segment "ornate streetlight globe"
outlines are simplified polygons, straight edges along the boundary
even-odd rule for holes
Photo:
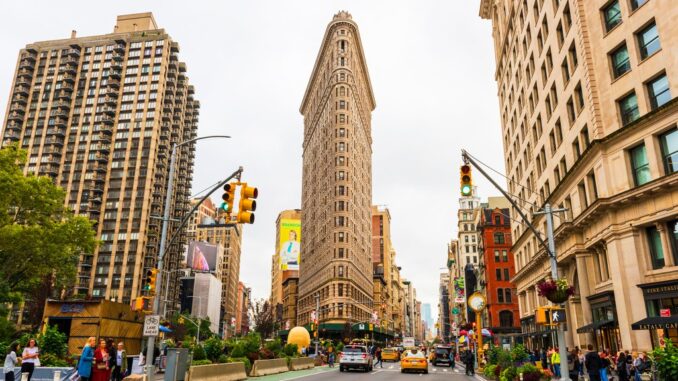
[[[292,328],[289,332],[287,342],[290,344],[296,344],[298,348],[299,353],[301,353],[302,348],[310,346],[310,335],[306,328],[300,326]]]

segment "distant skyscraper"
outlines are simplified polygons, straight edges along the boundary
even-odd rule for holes
[[[196,136],[199,104],[193,97],[194,89],[188,83],[185,64],[178,59],[179,46],[163,29],[159,29],[151,13],[118,16],[114,33],[80,38],[73,32],[70,38],[32,43],[21,49],[12,87],[2,137],[2,145],[16,143],[29,153],[24,172],[49,176],[66,191],[66,204],[77,214],[89,217],[94,223],[101,245],[92,253],[83,253],[79,259],[75,293],[127,303],[140,294],[144,271],[155,266],[158,256],[161,217],[167,186],[170,148],[174,144]],[[193,145],[179,147],[171,216],[180,219],[188,210],[194,155]],[[168,247],[165,269],[177,269],[186,240],[183,234]],[[176,288],[172,286],[168,299],[176,300]],[[178,233],[170,223],[169,238]],[[170,284],[176,284],[177,273],[173,272]]]
[[[423,303],[422,306],[422,319],[426,322],[427,326],[428,330],[429,329],[433,328],[434,324],[434,320],[433,320],[431,304],[429,303]]]
[[[316,295],[320,296],[321,312],[319,317],[322,322],[367,321],[371,318],[373,293],[371,247],[372,164],[371,111],[376,107],[357,25],[347,12],[339,12],[328,25],[300,110],[304,117],[302,206],[302,252],[299,283],[298,324],[308,324],[312,312],[316,307]]]

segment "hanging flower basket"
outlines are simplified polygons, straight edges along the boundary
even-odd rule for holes
[[[550,301],[555,304],[560,304],[566,302],[570,296],[574,295],[574,286],[570,286],[565,279],[560,279],[556,281],[549,279],[550,280],[543,281],[537,284],[538,295],[544,297]]]

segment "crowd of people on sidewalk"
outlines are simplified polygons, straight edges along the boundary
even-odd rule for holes
[[[642,373],[649,373],[651,369],[651,363],[645,352],[639,352],[620,351],[615,354],[608,350],[596,351],[590,343],[584,351],[576,346],[573,350],[567,349],[567,370],[569,376],[573,381],[585,376],[590,381],[609,381],[613,380],[624,381],[642,381]],[[529,361],[535,365],[551,371],[557,379],[561,377],[561,361],[558,346],[534,350],[529,352]]]
[[[84,347],[78,363],[77,370],[81,381],[121,381],[127,374],[127,354],[122,342],[115,345],[113,340],[100,339],[97,347],[95,337],[89,337]]]

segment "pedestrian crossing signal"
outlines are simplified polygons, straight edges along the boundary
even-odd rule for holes
[[[467,164],[463,164],[460,169],[460,185],[461,195],[466,197],[472,195],[472,187],[473,189],[471,167]]]
[[[563,308],[551,306],[546,306],[537,308],[536,315],[536,323],[549,326],[552,326],[565,323],[567,322],[565,310]]]

